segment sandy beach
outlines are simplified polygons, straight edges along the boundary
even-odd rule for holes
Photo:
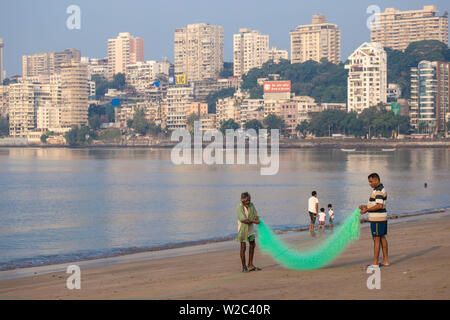
[[[368,224],[361,224],[361,238],[349,246],[333,263],[322,269],[310,271],[291,271],[280,266],[270,257],[263,254],[257,249],[254,263],[264,270],[247,273],[241,273],[238,244],[230,241],[213,245],[203,252],[201,247],[172,256],[161,253],[136,261],[86,267],[81,264],[81,290],[67,290],[66,285],[67,273],[61,271],[4,280],[0,280],[0,299],[243,299],[443,299],[450,299],[450,279],[448,275],[450,268],[450,211],[444,213],[432,214],[415,217],[390,220],[389,225],[388,236],[391,266],[381,268],[381,289],[368,290],[366,281],[370,274],[366,274],[365,265],[371,262],[373,246]],[[283,236],[286,241],[299,248],[314,246],[314,242],[321,239],[311,239],[310,234],[303,232],[294,232]]]

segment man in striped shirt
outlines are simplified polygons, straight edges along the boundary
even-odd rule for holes
[[[387,232],[387,217],[386,204],[387,194],[383,185],[380,181],[380,177],[377,173],[371,173],[368,177],[369,184],[373,189],[367,205],[360,205],[360,215],[364,214],[368,212],[368,216],[371,226],[371,231],[374,243],[374,259],[371,267],[387,266],[389,265],[388,256],[388,243],[386,238]],[[381,263],[379,262],[380,244],[383,252],[383,259]]]

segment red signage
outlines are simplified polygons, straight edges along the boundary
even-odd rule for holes
[[[289,81],[267,81],[269,82],[264,82],[264,93],[276,93],[287,92],[291,92],[291,82]]]

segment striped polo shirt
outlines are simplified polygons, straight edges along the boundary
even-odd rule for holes
[[[382,204],[382,208],[376,211],[371,211],[368,213],[368,217],[369,221],[377,222],[378,221],[386,221],[387,219],[387,213],[386,206],[387,194],[383,184],[380,183],[377,187],[374,188],[371,194],[368,202],[367,207],[370,208],[376,205],[377,204]]]

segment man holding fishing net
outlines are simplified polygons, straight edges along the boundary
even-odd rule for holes
[[[371,231],[374,243],[374,259],[372,264],[367,266],[370,267],[389,266],[388,257],[388,243],[386,238],[387,230],[387,217],[386,204],[387,194],[383,185],[380,181],[380,177],[377,173],[373,173],[368,176],[369,184],[373,189],[367,205],[363,205],[359,206],[361,215],[368,212],[368,216],[371,226]],[[383,252],[383,259],[381,263],[379,262],[380,244]]]
[[[253,260],[255,248],[255,235],[254,224],[259,224],[260,222],[256,209],[254,205],[251,201],[251,195],[247,192],[241,193],[241,201],[237,208],[238,224],[238,234],[236,240],[240,242],[241,245],[240,250],[240,254],[242,265],[242,272],[245,272],[261,270],[259,267],[253,265]],[[248,268],[246,265],[245,253],[246,249],[246,244],[247,240],[249,243],[249,259]]]

